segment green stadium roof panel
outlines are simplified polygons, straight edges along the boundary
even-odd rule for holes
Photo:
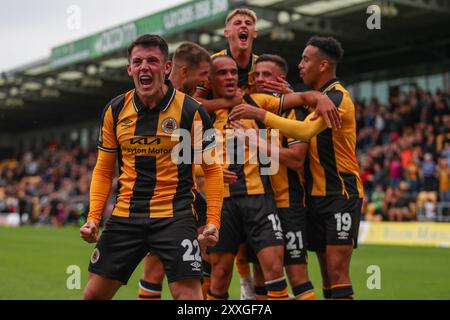
[[[50,64],[51,68],[56,68],[104,56],[118,50],[126,48],[130,42],[134,40],[137,36],[148,33],[152,33],[165,36],[183,31],[195,27],[209,23],[216,20],[225,18],[230,8],[229,0],[198,0],[182,4],[174,7],[118,26],[79,40],[53,48],[51,53]]]

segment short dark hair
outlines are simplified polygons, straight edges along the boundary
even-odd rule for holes
[[[238,68],[237,65],[236,61],[231,57],[227,55],[221,54],[219,55],[213,56],[211,59],[211,61],[210,76],[212,73],[213,75],[215,70],[214,65],[215,61],[219,60],[220,59],[229,59],[234,62],[235,62],[237,68]]]
[[[277,65],[284,74],[287,75],[288,71],[288,65],[285,59],[282,57],[278,55],[270,54],[263,54],[256,60],[255,64],[257,64],[261,62],[272,62]]]
[[[208,51],[199,45],[193,42],[185,42],[179,46],[174,52],[172,60],[174,64],[179,63],[184,63],[191,69],[198,67],[201,62],[206,62],[210,63],[211,59]]]
[[[167,43],[161,36],[154,34],[145,34],[140,36],[135,40],[131,43],[129,44],[128,49],[128,60],[130,60],[132,51],[134,47],[138,46],[149,47],[158,47],[162,53],[166,61],[169,57],[169,52]]]
[[[339,41],[332,37],[326,37],[312,36],[308,41],[306,45],[307,46],[309,45],[317,47],[324,54],[336,63],[340,61],[343,57],[344,51]]]
[[[215,61],[223,58],[227,59],[231,59],[233,61],[237,64],[236,62],[231,56],[223,54],[219,54],[221,55],[217,55],[211,58],[211,63],[215,62]]]

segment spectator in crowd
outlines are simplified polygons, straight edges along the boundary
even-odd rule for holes
[[[408,184],[406,182],[402,181],[399,186],[395,191],[396,195],[396,200],[392,207],[390,208],[389,213],[389,221],[409,221],[415,218],[415,199],[411,197],[411,195]]]
[[[428,192],[437,190],[436,185],[436,165],[433,159],[433,157],[431,153],[427,153],[424,155],[424,159],[421,164],[421,168],[420,173],[422,181],[423,186],[422,190]]]
[[[371,198],[368,204],[367,205],[367,209],[366,220],[371,221],[381,221],[383,218],[382,214],[384,199],[385,201],[385,194],[383,189],[381,185],[377,184],[375,188],[375,191],[371,194]]]
[[[420,182],[419,179],[419,167],[416,160],[412,160],[404,169],[404,173],[405,171],[404,177],[406,182],[408,183],[410,191],[413,195],[417,195],[419,191]]]
[[[450,140],[446,140],[448,141],[445,141],[444,148],[441,153],[442,157],[446,158],[449,165],[450,167]],[[449,131],[450,133],[450,130]]]
[[[450,167],[448,161],[448,160],[445,156],[441,156],[439,159],[438,168],[437,166],[437,171],[439,182],[439,200],[442,202],[448,202],[450,206]]]
[[[373,98],[368,104],[360,101],[356,102],[358,130],[357,134],[358,156],[368,202],[366,206],[366,219],[376,219],[377,212],[386,220],[404,220],[415,219],[414,214],[416,206],[418,212],[428,213],[429,219],[436,212],[439,190],[439,202],[448,201],[442,193],[441,181],[445,181],[445,177],[441,178],[442,172],[440,159],[438,167],[435,161],[441,154],[450,164],[450,92],[439,91],[434,94],[425,91],[416,86],[408,92],[392,91],[388,104],[383,104]],[[384,199],[380,210],[380,187],[384,194]]]
[[[390,179],[390,183],[394,188],[398,187],[401,181],[403,172],[402,171],[402,167],[401,163],[400,158],[396,152],[390,162],[389,167]]]
[[[50,144],[40,152],[34,152],[28,151],[14,161],[9,160],[0,162],[0,213],[19,213],[22,222],[26,220],[32,224],[48,224],[56,226],[62,226],[69,223],[79,224],[81,219],[86,215],[91,171],[95,164],[95,149],[67,148],[61,147],[54,143]]]

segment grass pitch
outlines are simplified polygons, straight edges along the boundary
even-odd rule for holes
[[[83,289],[87,281],[87,269],[90,256],[94,246],[84,243],[79,237],[78,229],[74,227],[61,228],[35,227],[7,228],[0,226],[0,299],[81,299]],[[378,246],[361,245],[354,253],[351,266],[351,275],[356,299],[450,299],[450,248]],[[141,264],[134,273],[128,284],[120,289],[115,299],[137,299],[137,284],[142,272]],[[310,277],[317,291],[318,297],[322,299],[320,275],[316,257],[311,252],[309,267]],[[67,280],[72,275],[67,273],[69,266],[79,266],[81,273],[81,289],[67,289]],[[381,288],[369,290],[367,284],[369,278],[372,274],[367,272],[371,265],[379,266],[381,273]],[[229,292],[231,299],[239,299],[239,280],[235,273]],[[171,299],[166,282],[163,291],[163,299]]]

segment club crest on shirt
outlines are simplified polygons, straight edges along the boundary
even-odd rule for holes
[[[100,253],[98,248],[95,248],[91,256],[91,260],[90,258],[92,264],[94,264],[98,261],[100,257]]]
[[[163,132],[169,134],[173,133],[178,127],[178,125],[175,119],[171,117],[170,117],[163,120],[161,125],[162,129]]]

